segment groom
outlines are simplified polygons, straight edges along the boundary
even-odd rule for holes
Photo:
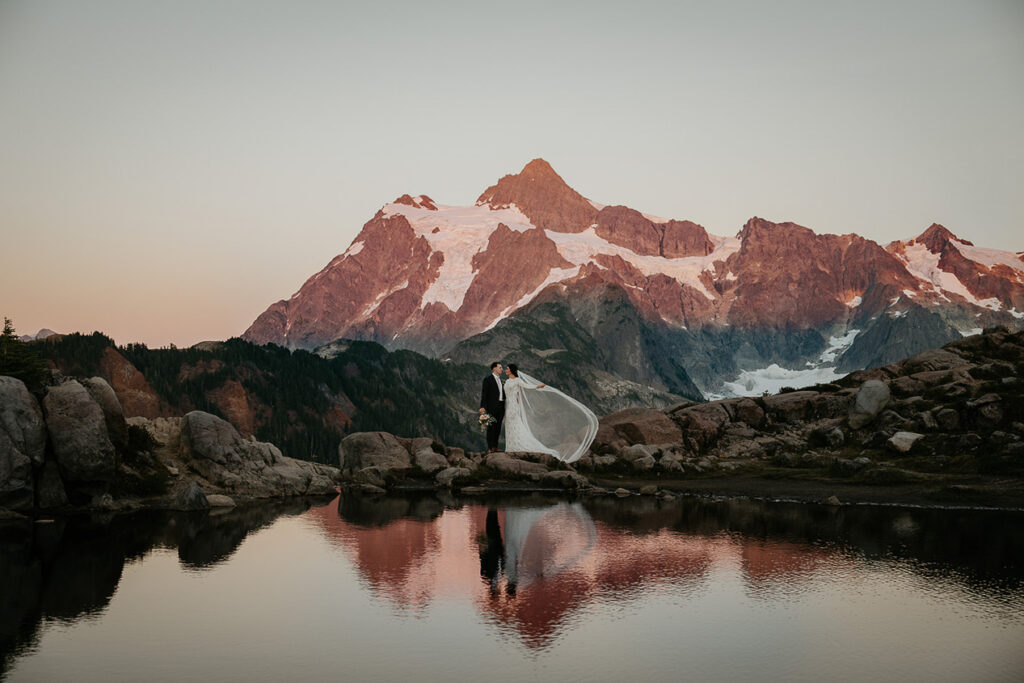
[[[505,399],[503,387],[500,377],[502,370],[501,362],[493,362],[491,366],[491,374],[483,379],[482,388],[480,414],[487,413],[494,418],[495,422],[487,427],[486,434],[488,448],[489,452],[498,452],[498,442],[505,413]]]

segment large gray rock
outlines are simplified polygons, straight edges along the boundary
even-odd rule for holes
[[[879,380],[868,380],[862,384],[856,395],[849,414],[849,424],[852,429],[859,429],[870,423],[883,410],[890,400],[890,390],[886,383]]]
[[[19,510],[32,508],[34,495],[32,469],[43,462],[46,438],[45,425],[42,413],[35,399],[20,380],[7,376],[0,376],[0,507]]]
[[[449,464],[447,459],[442,455],[434,451],[429,447],[422,448],[415,452],[414,458],[415,465],[428,474],[432,474],[441,470],[448,468]]]
[[[102,409],[82,384],[73,380],[54,387],[49,387],[43,401],[47,429],[66,485],[84,482],[108,482],[113,479],[116,467],[116,453],[107,431],[106,420]]]
[[[35,398],[31,395],[22,381],[8,376],[0,376],[0,435],[6,435],[9,444],[36,466],[42,464],[46,445],[46,429],[43,414]]]
[[[121,404],[112,388],[103,378],[93,377],[82,381],[83,385],[100,407],[103,412],[108,435],[115,448],[122,452],[126,447],[128,442],[127,425]]]
[[[200,411],[193,411],[182,417],[180,435],[180,449],[190,469],[219,491],[261,498],[334,493],[337,470],[326,466],[285,457],[277,447],[271,444],[241,437],[232,425],[219,417]]]
[[[435,477],[435,481],[439,486],[450,487],[458,480],[464,480],[469,478],[471,474],[470,470],[462,467],[449,467],[437,473]]]
[[[366,467],[376,466],[384,470],[403,470],[411,468],[412,460],[409,452],[394,435],[384,432],[358,432],[345,437],[339,445],[339,454],[341,469],[346,474],[351,474]]]

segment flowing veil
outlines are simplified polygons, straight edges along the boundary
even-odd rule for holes
[[[544,446],[544,450],[567,463],[574,462],[586,452],[596,435],[598,427],[598,417],[583,404],[549,385],[539,389],[533,389],[542,382],[520,371],[518,375],[526,383],[521,392],[522,400],[522,416],[526,426],[534,439]]]

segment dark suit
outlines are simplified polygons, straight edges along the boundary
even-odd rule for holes
[[[486,435],[488,448],[497,448],[503,419],[505,412],[504,393],[499,391],[498,382],[500,382],[492,372],[482,381],[482,391],[480,407],[485,409],[488,414],[495,418],[495,422],[487,428]]]

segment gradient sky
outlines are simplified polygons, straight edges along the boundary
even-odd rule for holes
[[[379,207],[405,192],[428,194],[442,204],[469,204],[493,181],[542,156],[580,193],[601,203],[627,205],[655,215],[697,221],[716,234],[735,234],[752,215],[797,222],[822,233],[855,232],[883,243],[918,234],[935,221],[982,246],[1024,250],[1024,3],[1019,0],[952,2],[503,2],[340,2],[0,0],[0,314],[13,318],[19,333],[102,330],[120,343],[183,344],[238,335],[272,302],[287,297],[348,244]]]

